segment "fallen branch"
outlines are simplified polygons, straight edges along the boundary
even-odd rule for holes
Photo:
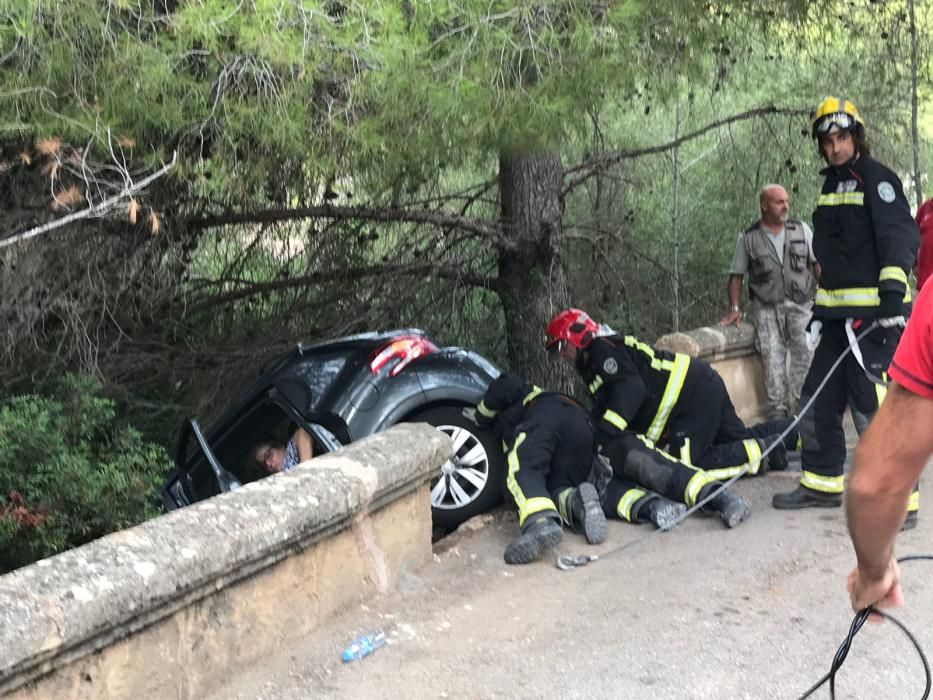
[[[252,282],[244,280],[211,280],[210,285],[217,285],[232,282],[243,285],[215,295],[203,301],[190,305],[187,310],[190,313],[200,312],[213,307],[232,303],[256,296],[292,289],[317,285],[338,280],[349,282],[375,277],[428,275],[443,279],[455,280],[468,286],[484,288],[495,288],[496,282],[495,277],[465,271],[462,265],[443,265],[429,262],[391,265],[379,265],[366,268],[343,269],[330,272],[314,272],[304,275],[280,280],[260,282]]]
[[[121,201],[139,192],[173,168],[177,161],[177,152],[175,152],[171,161],[139,182],[125,186],[121,191],[95,205],[23,232],[0,239],[0,248],[6,247],[21,242],[62,227],[74,221],[101,215],[105,213]]]
[[[682,144],[723,126],[742,121],[770,115],[798,116],[811,114],[811,109],[777,107],[773,105],[765,105],[712,122],[694,131],[685,134],[667,143],[646,147],[616,151],[593,157],[565,170],[566,182],[561,194],[564,196],[596,174],[624,160],[666,152]]]

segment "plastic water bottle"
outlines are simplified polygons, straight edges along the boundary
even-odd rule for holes
[[[342,653],[342,659],[344,663],[364,658],[386,644],[386,637],[384,631],[380,630],[379,631],[366,635],[358,637],[351,642]]]

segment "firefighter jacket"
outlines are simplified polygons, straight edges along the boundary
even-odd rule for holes
[[[569,522],[569,499],[573,488],[588,479],[592,468],[595,447],[594,430],[587,411],[570,397],[554,392],[546,392],[525,382],[516,375],[507,373],[501,376],[490,385],[476,411],[477,421],[482,425],[492,427],[500,433],[507,456],[508,469],[506,485],[518,508],[520,525],[533,514],[553,511]]]
[[[816,280],[809,261],[809,250],[802,222],[789,218],[785,224],[783,263],[779,258],[771,240],[772,234],[764,229],[759,220],[744,232],[743,237],[748,258],[749,286],[750,297],[768,305],[776,305],[787,299],[802,305],[812,300],[816,289]]]
[[[899,179],[893,172],[863,153],[843,167],[828,167],[821,171],[825,180],[813,218],[814,228],[813,251],[823,270],[815,300],[814,317],[823,319],[872,318],[877,315],[882,295],[896,295],[900,300],[900,314],[906,314],[910,297],[907,276],[915,261],[919,240],[918,229],[913,219]]]
[[[657,443],[680,396],[690,363],[690,356],[656,349],[632,336],[615,335],[596,338],[584,351],[578,354],[578,368],[594,398],[593,418],[600,437],[608,439],[627,429],[643,435],[653,443]]]
[[[509,442],[514,439],[516,427],[521,419],[526,407],[537,398],[545,393],[538,387],[526,382],[516,374],[508,372],[501,375],[491,383],[477,407],[476,414],[477,423],[482,427],[493,428],[499,432],[504,442]]]
[[[589,421],[586,410],[572,398],[558,392],[544,391],[539,387],[526,382],[513,373],[505,373],[492,383],[477,407],[476,416],[477,423],[482,427],[491,428],[499,433],[504,443],[510,444],[515,440],[521,424],[528,420],[530,416],[547,416],[543,422],[551,425],[558,435],[565,426],[561,424],[561,420],[550,420],[555,416],[562,415],[567,408],[577,410]]]

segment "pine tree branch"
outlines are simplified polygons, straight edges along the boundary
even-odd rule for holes
[[[267,293],[321,284],[325,282],[358,280],[377,277],[419,275],[428,274],[439,278],[454,280],[469,286],[485,288],[495,288],[497,278],[466,272],[461,267],[431,263],[384,265],[324,272],[316,272],[292,278],[265,282],[250,282],[239,288],[222,293],[188,307],[187,312],[192,313]],[[216,280],[220,285],[225,280]]]
[[[187,224],[188,228],[207,228],[231,224],[268,223],[316,218],[347,220],[352,219],[385,222],[401,222],[427,224],[440,228],[461,229],[495,241],[500,246],[504,240],[502,228],[497,222],[427,210],[408,210],[404,209],[323,205],[290,209],[271,209],[239,213],[224,214],[188,220]]]
[[[0,249],[21,242],[62,227],[75,221],[101,215],[105,213],[121,201],[139,192],[173,168],[177,161],[177,152],[175,152],[171,161],[140,181],[128,184],[119,192],[95,205],[23,232],[0,239]]]
[[[686,142],[697,138],[711,131],[729,124],[770,115],[796,116],[809,115],[812,111],[807,108],[779,107],[772,105],[765,105],[714,121],[694,131],[685,134],[667,143],[646,147],[610,152],[593,157],[565,170],[565,184],[561,196],[565,196],[571,191],[592,177],[624,160],[666,152]]]

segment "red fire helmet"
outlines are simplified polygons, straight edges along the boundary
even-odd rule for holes
[[[561,341],[569,342],[581,350],[587,347],[596,335],[599,325],[589,317],[587,313],[579,309],[571,308],[560,312],[552,318],[547,327],[546,332],[547,336],[546,343],[547,350],[557,350]]]

